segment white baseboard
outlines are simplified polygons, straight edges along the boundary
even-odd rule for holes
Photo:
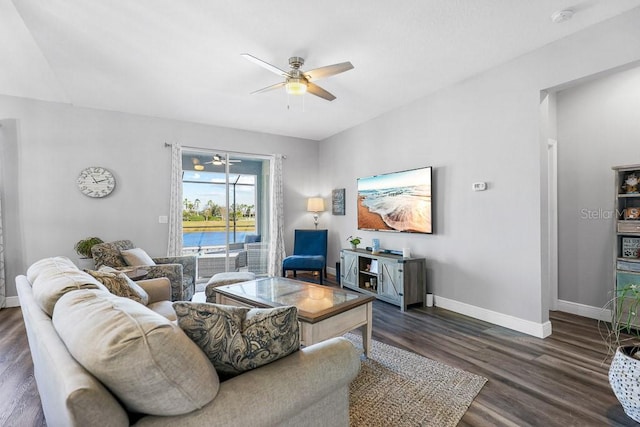
[[[544,338],[552,334],[551,322],[547,321],[543,323],[538,323],[475,306],[450,299],[434,295],[434,305],[439,307],[494,324],[510,329],[540,338]]]
[[[612,313],[610,309],[606,309],[563,300],[557,300],[557,311],[560,311],[585,317],[608,322],[611,322]]]
[[[327,267],[327,273],[335,276],[336,274],[336,269],[333,267]],[[336,280],[337,282],[337,277]]]
[[[5,306],[5,307],[9,308],[14,307],[20,307],[19,297],[17,296],[9,296],[11,297],[6,297]]]

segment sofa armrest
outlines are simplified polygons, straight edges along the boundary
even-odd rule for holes
[[[135,282],[140,286],[146,291],[149,296],[149,304],[156,302],[163,301],[171,301],[171,284],[169,279],[165,277],[159,277],[157,278],[140,280]]]
[[[178,294],[174,288],[173,300],[190,300],[195,292],[195,286],[197,275],[197,257],[194,255],[184,255],[186,256],[162,257],[153,258],[154,262],[161,265],[178,264],[182,265],[183,285],[181,292]]]
[[[164,277],[170,280],[171,286],[171,301],[178,301],[183,300],[183,268],[181,264],[160,264],[162,265],[148,266],[137,266],[125,267],[128,268],[134,267],[143,269],[148,271],[147,275],[144,275],[145,279],[152,279]]]
[[[310,346],[272,363],[245,373],[221,383],[218,394],[213,401],[201,409],[181,416],[168,417],[148,416],[141,419],[135,426],[195,426],[210,425],[213,419],[217,425],[225,426],[230,425],[271,426],[284,424],[298,414],[315,405],[328,395],[342,391],[344,403],[348,409],[348,386],[358,373],[360,369],[359,353],[350,341],[344,338],[338,337]]]

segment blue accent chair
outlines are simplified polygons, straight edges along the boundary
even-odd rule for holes
[[[287,257],[283,260],[282,269],[282,274],[284,278],[287,271],[292,271],[295,278],[297,270],[306,271],[319,271],[319,283],[323,285],[323,276],[326,270],[327,244],[328,230],[295,230],[293,255]]]

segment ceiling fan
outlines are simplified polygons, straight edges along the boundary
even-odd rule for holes
[[[280,76],[286,79],[282,82],[251,92],[254,94],[273,90],[284,86],[288,94],[301,95],[308,92],[314,95],[330,101],[337,99],[334,95],[317,85],[313,83],[313,81],[335,75],[349,70],[354,68],[350,62],[345,62],[322,67],[307,71],[303,71],[299,68],[304,64],[304,59],[300,57],[293,57],[289,58],[290,71],[285,71],[258,58],[249,54],[245,53],[240,55],[251,61]]]
[[[225,157],[218,154],[214,154],[216,155],[213,155],[212,160],[203,164],[222,165],[228,164],[225,158]],[[228,162],[230,167],[233,163],[238,163],[242,161],[240,160],[234,160],[230,159]]]

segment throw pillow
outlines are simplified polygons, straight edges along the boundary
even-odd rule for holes
[[[90,275],[78,269],[68,258],[62,257],[54,257],[40,260],[32,265],[27,272],[27,276],[31,282],[34,298],[41,309],[51,316],[55,306],[60,297],[69,292],[81,289],[98,289],[106,293],[107,291],[106,287]]]
[[[173,306],[178,318],[178,324],[186,333],[204,352],[222,377],[227,378],[269,363],[298,350],[300,345],[296,307],[291,306],[268,309],[253,309],[206,303],[174,302]]]
[[[143,249],[139,248],[132,248],[134,249],[121,250],[120,252],[126,263],[131,266],[138,266],[142,265],[147,266],[152,266],[156,264],[152,259]]]
[[[128,298],[144,305],[147,305],[149,301],[149,297],[148,293],[125,274],[121,272],[98,271],[90,270],[83,270],[95,278],[101,283],[113,294],[122,297]]]
[[[52,318],[56,331],[73,357],[113,393],[129,411],[162,416],[185,414],[201,408],[214,399],[219,389],[219,380],[214,368],[204,354],[177,325],[146,307],[131,300],[96,290],[80,290],[65,294],[57,303]]]

